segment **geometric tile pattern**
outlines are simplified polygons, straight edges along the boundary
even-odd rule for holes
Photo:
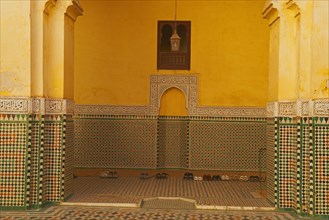
[[[30,186],[30,196],[29,200],[30,202],[30,206],[37,207],[41,206],[42,200],[41,202],[42,196],[42,188],[39,187],[42,186],[42,185],[40,181],[41,176],[40,165],[39,166],[41,160],[40,158],[41,152],[41,148],[43,148],[43,145],[41,140],[43,139],[43,134],[44,116],[35,114],[31,116],[32,120],[31,123],[31,127],[32,131],[31,136],[31,163]]]
[[[158,122],[158,168],[187,168],[187,155],[188,123],[188,117],[166,117],[160,116]]]
[[[74,159],[74,126],[73,122],[72,115],[64,115],[63,128],[64,131],[63,134],[64,135],[63,140],[65,140],[65,144],[63,146],[63,150],[65,150],[63,153],[63,162],[64,170],[63,168],[64,176],[64,185],[65,183],[64,192],[64,198],[66,198],[72,194],[73,192],[73,179]]]
[[[266,122],[264,118],[244,118],[234,117],[230,118],[220,117],[160,117],[144,116],[100,115],[79,115],[74,119],[75,139],[75,157],[74,166],[78,168],[177,168],[203,169],[238,171],[259,171],[259,161],[260,149],[266,147]],[[265,170],[265,159],[261,157],[261,167]]]
[[[278,149],[275,157],[277,161],[274,172],[275,176],[275,180],[277,196],[279,203],[278,208],[291,208],[300,213],[308,214],[316,216],[325,217],[329,217],[329,125],[329,117],[302,117],[298,118],[286,117],[273,118],[278,121],[278,125],[274,132],[276,132],[275,139]],[[269,167],[267,175],[269,181],[271,173]],[[268,136],[272,136],[270,135],[268,127]]]
[[[279,160],[279,148],[278,150],[279,143],[279,132],[278,125],[279,125],[277,116],[274,119],[274,125],[275,129],[274,136],[274,160],[275,164],[274,175],[274,204],[277,209],[279,206],[279,192],[278,188],[279,188],[278,174]]]
[[[309,179],[309,188],[310,194],[309,199],[309,213],[312,215],[314,215],[314,168],[315,170],[314,163],[314,143],[313,145],[314,139],[314,133],[313,128],[314,130],[313,122],[313,118],[310,118],[309,121],[309,155],[310,153],[309,162],[309,168],[310,172]]]
[[[0,172],[0,206],[8,209],[13,208],[33,209],[42,207],[43,203],[50,201],[61,201],[63,197],[64,183],[64,167],[65,157],[63,157],[64,149],[62,149],[65,143],[63,139],[63,116],[59,115],[23,114],[0,114]],[[70,147],[68,153],[71,154],[71,171],[72,175],[71,182],[68,178],[66,183],[73,185],[73,127],[72,118],[68,131],[69,140],[68,143]]]
[[[314,162],[315,167],[314,172],[315,177],[314,186],[314,196],[313,194],[314,202],[315,215],[329,215],[329,117],[314,117],[313,120],[313,132],[314,138],[313,136]]]
[[[260,149],[266,147],[266,122],[264,119],[257,121],[243,119],[239,117],[227,119],[213,117],[213,118],[190,119],[189,130],[189,168],[194,169],[226,170],[231,171],[260,171],[259,160]],[[260,167],[265,167],[264,163]],[[265,163],[265,159],[261,161]]]
[[[310,199],[310,143],[309,119],[308,117],[304,117],[300,119],[300,133],[301,155],[301,170],[299,180],[301,183],[301,192],[300,194],[301,212],[305,213],[309,213]]]
[[[266,165],[267,170],[266,174],[267,180],[267,196],[268,200],[275,204],[275,174],[274,176],[275,170],[275,128],[274,119],[272,118],[268,118],[267,121],[267,126],[266,130],[267,142],[266,152],[267,156],[266,155],[267,160]]]
[[[156,168],[157,160],[156,156],[157,152],[157,122],[156,117],[144,116],[124,116],[104,115],[100,116],[96,115],[80,115],[74,120],[75,132],[75,153],[74,151],[75,158],[74,163],[75,167],[84,168],[82,167],[97,168]]]
[[[292,213],[282,212],[264,212],[242,211],[227,211],[205,210],[188,210],[184,209],[180,210],[176,209],[156,209],[134,208],[97,207],[66,206],[53,206],[37,212],[5,212],[0,214],[0,216],[7,220],[31,219],[46,220],[60,219],[63,220],[79,220],[83,219],[104,220],[159,220],[187,220],[185,219],[194,220],[199,220],[203,219],[212,220],[242,220],[246,219],[263,220],[298,220],[299,218]]]
[[[62,166],[63,144],[62,140],[63,136],[63,115],[46,115],[44,128],[45,132],[44,143],[44,167],[43,165],[44,173],[44,181],[43,185],[44,199],[46,201],[56,202],[61,201],[62,197]]]
[[[30,147],[28,135],[29,133],[29,119],[28,115],[18,114],[1,114],[0,117],[0,206],[8,206],[21,207],[26,205],[26,178],[30,173],[27,166],[28,162],[26,156]]]
[[[279,158],[278,156],[280,166],[278,171],[279,181],[279,203],[281,208],[297,208],[296,193],[297,187],[296,189],[297,180],[296,182],[297,174],[297,135],[297,125],[293,118],[285,117],[279,117],[279,141],[278,150]]]

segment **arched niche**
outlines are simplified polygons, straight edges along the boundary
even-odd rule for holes
[[[159,115],[168,116],[186,116],[188,115],[187,108],[188,108],[187,103],[187,98],[184,93],[180,88],[174,87],[170,87],[161,94],[160,97]]]
[[[173,87],[178,89],[184,94],[186,101],[186,106],[189,115],[196,114],[197,108],[197,99],[198,95],[197,87],[198,89],[197,82],[197,75],[151,75],[151,81],[150,90],[151,112],[154,114],[158,114],[160,105],[161,97],[165,91]]]

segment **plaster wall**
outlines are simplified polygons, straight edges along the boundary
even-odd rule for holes
[[[270,27],[271,34],[269,40],[270,38],[269,60],[270,58],[269,65],[269,81],[268,88],[269,86],[268,96],[268,100],[270,101],[274,101],[278,99],[278,86],[279,78],[277,72],[278,74],[279,54],[279,38],[280,32],[279,25],[280,21],[276,20]]]
[[[0,34],[0,77],[0,96],[30,96],[31,59],[30,52],[31,43],[30,36],[30,1],[0,1],[0,25],[1,29]]]
[[[77,104],[145,105],[149,105],[149,74],[182,74],[197,73],[199,77],[199,105],[216,106],[266,106],[268,86],[268,31],[266,21],[261,18],[264,1],[178,1],[177,10],[177,20],[191,20],[191,71],[156,70],[157,36],[157,20],[174,20],[174,1],[91,1],[83,0],[79,2],[86,11],[75,27],[75,63],[74,98]]]
[[[312,68],[311,72],[312,76],[311,81],[311,99],[328,98],[329,96],[328,82],[329,80],[329,47],[328,43],[329,35],[329,1],[314,1],[313,23],[312,48],[313,48],[312,55]]]

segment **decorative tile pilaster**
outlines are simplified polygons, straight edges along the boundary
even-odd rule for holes
[[[329,142],[327,137],[329,137],[329,99],[321,99],[317,100],[297,100],[296,102],[286,101],[268,103],[267,108],[267,118],[276,117],[279,121],[279,126],[275,128],[276,132],[275,138],[277,139],[279,160],[277,161],[274,173],[278,181],[275,189],[279,203],[278,208],[294,208],[298,213],[321,216],[328,216],[329,210],[327,203],[329,196],[327,188],[329,184],[326,179],[328,172],[325,166],[329,153]],[[296,136],[296,143],[293,143],[294,136]],[[289,177],[293,177],[290,181]]]

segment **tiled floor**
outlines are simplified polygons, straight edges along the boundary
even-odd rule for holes
[[[13,211],[2,211],[0,214],[0,220],[28,220],[32,219],[43,220],[207,220],[295,220],[300,219],[294,213],[270,211],[255,211],[211,210],[199,209],[212,206],[223,207],[263,207],[264,209],[274,209],[267,201],[257,193],[259,190],[259,182],[208,181],[190,181],[179,178],[158,179],[152,178],[146,180],[142,180],[137,177],[120,177],[117,179],[104,179],[96,177],[79,177],[74,180],[74,195],[60,206],[54,206],[38,211],[21,212]],[[118,205],[123,203],[130,204],[135,204],[137,208],[128,208],[108,206],[99,203],[110,203]]]
[[[0,212],[0,220],[33,220],[31,219],[39,220],[295,220],[300,219],[291,213],[271,212],[233,211],[196,210],[158,209],[125,208],[103,207],[60,206],[59,206],[54,206],[38,212]]]
[[[157,179],[153,178],[143,180],[136,177],[120,177],[117,179],[107,179],[96,177],[79,177],[74,180],[74,195],[67,200],[67,202],[80,203],[133,203],[138,207],[144,198],[165,197],[177,197],[195,200],[197,206],[232,206],[255,207],[273,207],[264,197],[259,194],[260,185],[259,182],[220,181],[202,181],[184,180],[180,178]]]

